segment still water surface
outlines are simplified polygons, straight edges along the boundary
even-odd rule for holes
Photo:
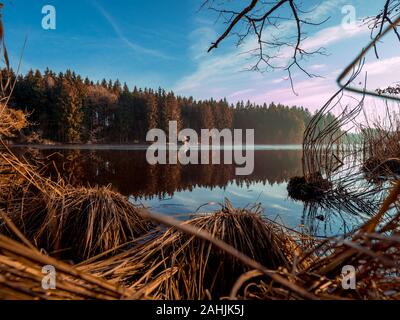
[[[49,157],[54,163],[59,173],[73,185],[111,185],[113,189],[129,197],[131,202],[143,205],[160,213],[182,216],[196,212],[211,212],[217,210],[227,197],[235,207],[250,207],[260,203],[266,216],[292,228],[296,228],[322,237],[340,234],[349,231],[361,222],[361,218],[324,209],[310,214],[304,207],[303,203],[289,199],[286,188],[288,180],[294,176],[302,175],[301,162],[301,146],[255,146],[255,170],[250,176],[235,176],[235,165],[149,165],[146,160],[146,148],[142,146],[54,146],[20,147],[15,149],[16,153],[27,156],[34,154],[38,157]],[[49,169],[49,174],[55,176],[57,171]]]

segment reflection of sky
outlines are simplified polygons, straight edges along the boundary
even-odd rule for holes
[[[198,212],[210,212],[217,211],[226,197],[236,208],[253,207],[258,204],[263,208],[265,216],[291,228],[307,228],[311,234],[321,236],[342,234],[360,223],[360,219],[345,213],[341,216],[338,212],[327,209],[320,209],[312,214],[305,213],[302,202],[296,202],[288,198],[286,181],[292,176],[301,175],[301,146],[276,146],[260,145],[255,146],[255,174],[244,179],[234,176],[233,172],[223,171],[221,177],[216,177],[220,172],[210,167],[195,166],[185,171],[184,166],[158,170],[150,172],[144,156],[144,146],[87,145],[83,146],[70,145],[61,146],[42,146],[37,148],[51,152],[43,154],[49,156],[57,151],[64,152],[65,159],[75,159],[72,171],[60,171],[65,177],[71,177],[71,173],[75,174],[80,185],[111,185],[124,195],[132,195],[131,201],[141,203],[152,210],[164,214],[186,216]],[[76,157],[72,156],[74,151],[87,149],[91,152],[78,153],[80,162]],[[355,192],[359,189],[363,192],[362,185],[353,184],[349,187]],[[342,174],[351,174],[352,162],[350,157],[347,162],[349,168]],[[57,165],[64,170],[70,168],[62,161]],[[133,195],[138,196],[146,195],[147,199],[143,197],[135,201]],[[319,215],[323,216],[324,222],[318,219]],[[168,181],[169,177],[173,177],[174,181]],[[19,148],[19,152],[23,152],[24,148]],[[216,185],[225,185],[217,188]],[[176,190],[189,189],[185,191]]]
[[[306,228],[313,234],[325,236],[347,233],[354,226],[360,222],[359,219],[344,214],[343,217],[335,213],[320,210],[317,215],[324,215],[326,221],[321,221],[314,217],[302,218],[303,214],[303,204],[300,202],[296,202],[288,198],[286,187],[287,183],[277,184],[272,186],[261,183],[252,183],[248,185],[237,186],[233,181],[224,188],[215,188],[211,189],[204,187],[197,187],[190,191],[184,191],[176,192],[173,197],[160,200],[158,199],[137,201],[154,211],[161,213],[180,216],[196,212],[212,212],[221,208],[220,203],[223,203],[225,198],[229,199],[233,206],[237,208],[252,207],[256,204],[260,204],[264,211],[265,216],[287,226],[298,230]]]

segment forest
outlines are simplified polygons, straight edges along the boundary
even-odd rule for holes
[[[148,129],[159,128],[168,132],[168,122],[174,120],[178,122],[179,129],[192,128],[198,132],[202,129],[223,129],[227,128],[248,129],[255,129],[255,143],[260,144],[298,144],[302,142],[304,131],[312,116],[308,109],[295,106],[291,107],[273,103],[260,105],[242,101],[234,105],[228,103],[226,99],[218,101],[213,99],[205,100],[196,100],[192,97],[181,97],[160,88],[156,90],[146,88],[142,89],[135,87],[131,90],[127,85],[118,81],[104,80],[95,82],[87,78],[83,78],[70,70],[58,74],[48,69],[43,73],[31,70],[24,75],[17,75],[12,71],[6,71],[14,84],[10,107],[26,112],[29,116],[30,125],[23,133],[25,139],[34,133],[36,137],[62,143],[144,143]],[[334,117],[328,113],[327,119]]]

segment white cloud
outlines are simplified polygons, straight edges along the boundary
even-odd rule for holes
[[[276,209],[280,211],[284,211],[288,212],[291,211],[291,210],[278,204],[274,204],[270,205],[271,208]]]
[[[277,78],[279,79],[275,79],[271,81],[273,84],[278,84],[283,82],[286,81],[286,78]]]
[[[311,65],[309,68],[309,69],[314,70],[319,70],[324,69],[328,66],[325,64],[313,64],[315,65]]]
[[[316,6],[315,5],[314,9],[309,10],[309,13],[305,15],[305,18],[311,19],[325,19],[329,13],[334,11],[337,10],[341,6],[349,3],[349,0],[327,0],[320,3]]]
[[[293,105],[309,107],[313,110],[321,107],[324,102],[328,100],[337,89],[334,78],[331,76],[324,78],[314,78],[301,81],[295,83],[295,89],[298,94],[296,97],[291,88],[286,86],[281,88],[273,89],[266,88],[264,91],[260,91],[257,95],[253,96],[253,100],[258,103],[261,103],[265,101],[271,101],[278,102],[289,105]]]

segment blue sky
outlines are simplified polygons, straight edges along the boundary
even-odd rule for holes
[[[232,102],[242,99],[260,103],[273,101],[294,105],[302,105],[316,110],[336,89],[335,79],[340,72],[369,40],[368,28],[360,27],[346,32],[341,26],[343,5],[354,5],[358,19],[375,14],[384,1],[368,0],[304,0],[310,8],[320,4],[312,14],[316,17],[330,17],[329,21],[322,26],[308,30],[307,46],[311,48],[325,46],[329,56],[311,58],[306,65],[312,71],[325,77],[310,80],[300,72],[294,72],[295,87],[298,95],[292,93],[289,82],[284,80],[286,73],[279,72],[265,73],[243,72],[249,62],[239,53],[255,43],[245,43],[243,48],[236,48],[231,40],[224,42],[217,50],[207,54],[207,48],[222,30],[223,25],[215,22],[215,13],[205,10],[198,12],[202,0],[154,0],[150,1],[128,0],[37,0],[33,1],[15,0],[5,2],[4,17],[7,44],[13,64],[17,65],[26,36],[27,44],[23,56],[22,73],[31,68],[43,70],[47,67],[57,72],[71,69],[94,80],[109,79],[119,79],[131,86],[156,88],[160,86],[182,95],[191,95],[198,99],[226,97]],[[370,54],[365,69],[370,69],[375,78],[371,82],[373,87],[389,85],[397,81],[400,61],[397,57],[398,47],[382,44],[385,54],[379,62]],[[45,30],[41,28],[42,7],[48,4],[54,5],[57,11],[57,30]],[[239,0],[232,3],[245,4],[249,1]]]

